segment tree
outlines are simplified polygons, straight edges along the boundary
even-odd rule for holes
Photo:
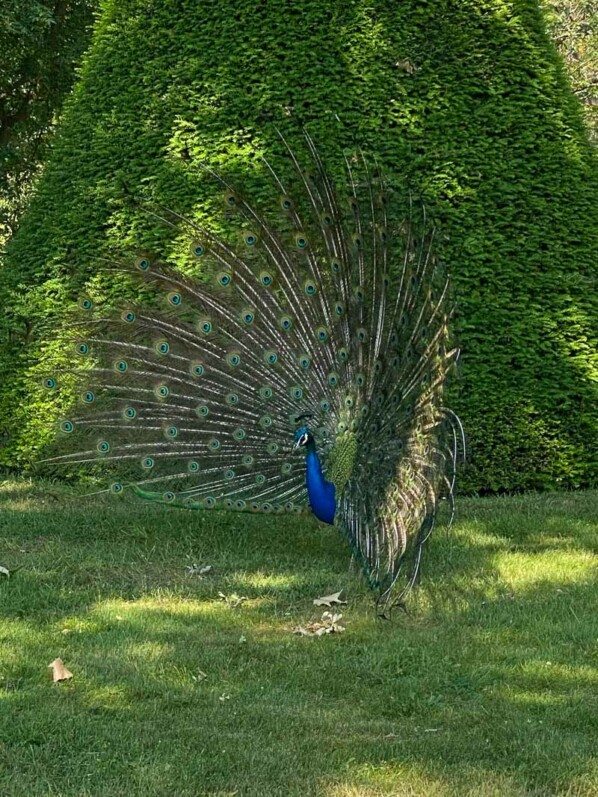
[[[0,161],[0,245],[15,233],[35,176],[41,168],[46,147],[63,100],[74,80],[76,66],[90,38],[95,0],[4,0],[0,9]]]
[[[598,313],[594,283],[598,249],[598,171],[580,107],[547,31],[537,0],[403,0],[279,0],[237,0],[233,5],[201,0],[105,0],[77,88],[69,102],[44,173],[0,273],[0,422],[9,438],[0,459],[7,465],[26,465],[39,443],[38,421],[47,407],[39,393],[47,339],[56,339],[65,324],[65,308],[91,282],[115,294],[117,287],[94,258],[110,245],[143,244],[178,263],[177,239],[123,201],[123,184],[136,195],[146,192],[165,205],[218,224],[221,206],[200,165],[209,164],[267,201],[265,166],[253,157],[249,138],[275,160],[282,148],[273,123],[285,125],[289,113],[309,125],[329,170],[334,172],[333,153],[360,145],[375,156],[392,182],[411,183],[439,222],[441,255],[451,266],[457,306],[455,329],[464,357],[451,404],[459,411],[469,436],[472,457],[461,483],[468,490],[493,491],[590,484],[598,478],[593,442],[598,436],[595,390]]]

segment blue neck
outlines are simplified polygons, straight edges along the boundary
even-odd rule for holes
[[[335,487],[333,483],[327,481],[323,475],[320,461],[314,443],[310,442],[307,446],[306,463],[306,483],[309,501],[312,510],[317,518],[329,524],[333,523],[336,510]]]

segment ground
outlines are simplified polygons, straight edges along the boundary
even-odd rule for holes
[[[82,490],[38,482],[12,481],[0,485],[0,565],[12,573],[0,576],[0,791],[4,797],[138,797],[173,796],[322,797],[598,796],[598,768],[595,757],[598,736],[597,607],[598,492],[460,500],[456,527],[438,531],[429,546],[422,584],[409,601],[409,615],[399,612],[390,622],[376,619],[371,600],[337,531],[308,518],[179,511],[137,500],[79,495]],[[314,638],[293,635],[293,627],[321,618],[313,599],[343,589],[349,604],[341,607],[345,632]],[[54,685],[49,664],[59,656],[74,676]],[[212,565],[212,575],[190,574],[187,565]]]

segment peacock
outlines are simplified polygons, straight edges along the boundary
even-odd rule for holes
[[[261,209],[221,174],[203,167],[223,195],[223,217],[235,232],[228,236],[156,204],[146,210],[189,240],[189,267],[175,267],[138,250],[132,257],[111,258],[108,272],[141,283],[136,293],[145,297],[108,313],[87,295],[78,300],[79,313],[73,324],[76,362],[65,382],[82,386],[72,414],[60,421],[60,452],[50,460],[65,465],[82,464],[120,474],[106,489],[118,494],[129,488],[142,498],[189,509],[282,513],[311,511],[321,522],[335,525],[345,534],[382,613],[400,602],[417,579],[423,547],[434,527],[440,499],[453,500],[460,422],[444,403],[445,385],[459,352],[450,345],[449,325],[452,308],[447,271],[434,254],[435,229],[421,204],[409,198],[402,213],[392,212],[391,192],[380,169],[360,151],[343,157],[342,178],[333,181],[310,134],[305,130],[299,155],[280,132],[289,166],[287,183],[266,158],[262,158],[279,205]],[[61,377],[47,376],[43,384],[53,391],[61,388]]]

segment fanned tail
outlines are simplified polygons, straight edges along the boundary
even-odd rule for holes
[[[189,257],[183,271],[144,255],[112,260],[105,270],[140,285],[147,300],[124,306],[119,314],[101,312],[87,296],[78,303],[84,314],[73,321],[75,363],[65,383],[75,380],[80,386],[76,407],[61,423],[60,452],[48,461],[69,466],[84,464],[117,474],[109,489],[118,494],[129,484],[143,497],[192,508],[280,512],[307,509],[303,456],[293,450],[293,435],[301,419],[308,419],[327,478],[336,485],[336,523],[344,530],[384,611],[400,600],[418,577],[422,549],[434,526],[438,502],[445,494],[452,501],[460,423],[444,405],[445,384],[457,352],[448,345],[451,302],[447,275],[434,256],[434,230],[421,206],[412,200],[403,215],[389,201],[391,192],[376,164],[370,165],[361,151],[346,159],[347,191],[335,187],[308,132],[304,136],[309,172],[280,132],[293,168],[288,184],[264,158],[280,198],[276,224],[267,217],[220,174],[210,173],[223,192],[227,214],[236,216],[240,243],[232,243],[180,214],[157,206],[149,212],[189,239]],[[60,377],[48,377],[44,382],[52,391],[60,387]]]

